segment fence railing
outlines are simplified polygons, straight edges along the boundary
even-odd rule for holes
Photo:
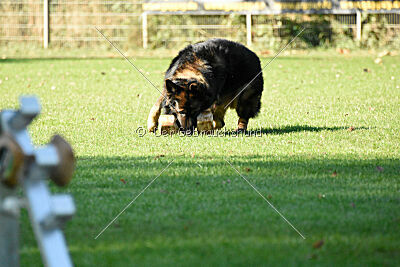
[[[217,13],[196,15],[177,15],[149,14],[142,12],[143,1],[131,0],[118,1],[96,0],[91,1],[69,0],[19,0],[15,1],[0,1],[0,44],[19,42],[29,43],[35,46],[74,47],[86,47],[93,48],[107,45],[94,28],[96,26],[101,29],[113,42],[117,42],[121,47],[174,47],[178,44],[190,43],[214,37],[226,38],[256,46],[273,42],[277,43],[290,37],[290,28],[294,26],[290,22],[290,14],[284,15],[238,14]],[[362,13],[357,10],[352,13],[323,15],[333,17],[337,24],[322,24],[317,26],[328,33],[341,28],[351,34],[355,40],[363,38],[362,31]],[[400,13],[387,13],[378,15],[386,20],[385,27],[391,30],[393,38],[400,36]],[[303,15],[305,24],[312,15]]]

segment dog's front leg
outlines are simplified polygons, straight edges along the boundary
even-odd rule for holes
[[[164,99],[163,95],[161,95],[151,109],[148,117],[147,124],[147,128],[149,132],[155,132],[157,129],[158,125],[158,121],[160,116],[162,105],[163,97]]]

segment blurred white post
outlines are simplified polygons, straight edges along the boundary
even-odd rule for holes
[[[358,10],[356,10],[356,39],[357,41],[361,41],[361,12]]]
[[[148,45],[148,40],[147,23],[147,13],[143,12],[142,15],[142,32],[143,44],[143,48],[146,49]]]
[[[251,30],[252,26],[251,15],[252,14],[248,13],[246,15],[246,24],[247,40],[247,46],[251,46],[252,42],[252,34]]]
[[[49,0],[43,0],[43,44],[44,48],[48,48],[49,38]]]
[[[20,266],[19,261],[19,208],[16,202],[16,190],[8,188],[0,182],[0,260],[1,258],[0,265],[2,267],[9,267]]]

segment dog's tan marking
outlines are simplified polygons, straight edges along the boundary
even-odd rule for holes
[[[207,84],[205,80],[203,75],[200,70],[205,67],[205,63],[201,60],[195,56],[195,60],[192,62],[187,62],[179,67],[175,72],[173,76],[174,79],[184,79],[189,80],[194,79],[201,83]]]
[[[155,132],[157,128],[158,124],[158,122],[161,112],[161,105],[163,98],[163,96],[160,96],[157,100],[156,102],[151,109],[148,117],[147,124],[147,128],[149,132]]]
[[[239,118],[238,123],[238,130],[247,130],[248,120],[247,120],[243,118]]]
[[[176,94],[176,99],[178,100],[178,104],[179,108],[184,108],[188,99],[187,100],[187,95],[186,91],[182,90],[177,96]]]

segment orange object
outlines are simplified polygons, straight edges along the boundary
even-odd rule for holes
[[[175,122],[175,120],[176,120],[174,115],[160,115],[159,119],[159,123],[161,134],[172,134],[177,132],[178,130],[178,128]]]

